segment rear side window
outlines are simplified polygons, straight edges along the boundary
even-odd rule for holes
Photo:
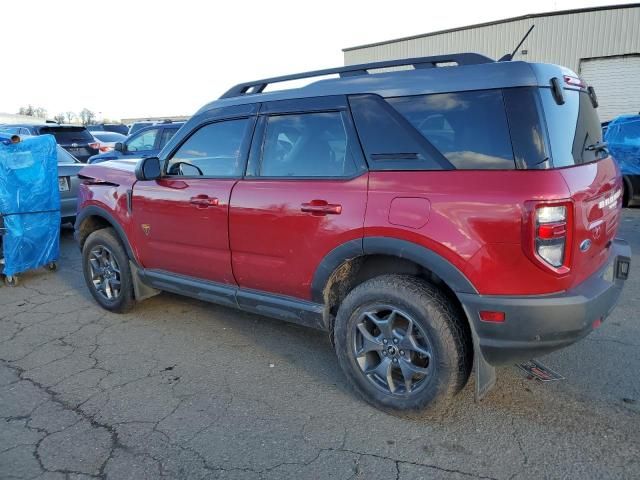
[[[57,143],[63,144],[78,143],[90,143],[94,142],[93,136],[91,134],[86,128],[82,127],[42,127],[39,131],[40,135],[51,134],[55,136]]]
[[[583,164],[598,160],[608,155],[606,150],[598,147],[602,139],[602,130],[598,116],[587,93],[568,89],[564,90],[565,104],[559,105],[555,102],[550,88],[541,88],[540,92],[550,141],[553,166],[557,168]]]
[[[515,165],[513,152],[502,91],[498,90],[463,92],[405,97],[390,98],[386,101],[403,115],[420,134],[431,144],[457,169],[514,169]]]
[[[265,177],[345,177],[354,175],[357,169],[350,151],[346,126],[341,112],[320,112],[316,113],[292,114],[268,116],[267,121],[262,152],[262,158],[259,175]]]

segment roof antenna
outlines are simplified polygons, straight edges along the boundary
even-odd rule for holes
[[[506,61],[511,61],[517,52],[518,50],[527,38],[535,26],[535,24],[531,26],[522,39],[518,44],[511,54],[507,54],[502,57],[498,60],[499,62]]]

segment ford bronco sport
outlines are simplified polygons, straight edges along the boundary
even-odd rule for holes
[[[475,363],[476,397],[482,397],[495,381],[495,365],[526,360],[569,345],[595,330],[614,308],[629,272],[630,248],[616,237],[622,204],[620,172],[602,142],[595,92],[570,70],[553,65],[511,61],[496,62],[479,54],[457,54],[343,67],[240,84],[197,112],[155,157],[87,166],[83,169],[76,228],[87,286],[100,306],[117,313],[162,290],[328,330],[347,381],[368,401],[384,409],[411,409],[442,406],[466,384]],[[304,87],[265,92],[267,85],[331,74],[338,78],[320,79]]]

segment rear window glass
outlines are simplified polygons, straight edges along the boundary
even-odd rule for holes
[[[386,100],[410,122],[421,135],[429,142],[457,169],[515,169],[515,164],[502,93],[500,90],[477,91],[391,98]]]
[[[597,148],[602,139],[602,128],[596,110],[593,106],[587,93],[574,90],[564,89],[565,104],[559,105],[555,102],[550,88],[541,88],[540,92],[550,141],[553,166],[557,168],[589,163],[608,156],[607,150]]]
[[[93,132],[93,136],[97,139],[104,142],[121,142],[127,138],[125,136],[118,133],[112,132]]]
[[[93,142],[93,138],[90,132],[83,127],[42,127],[39,132],[41,135],[46,134],[50,134],[54,135],[58,143],[66,144],[67,143],[89,143]]]

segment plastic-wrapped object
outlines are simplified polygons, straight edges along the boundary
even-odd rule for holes
[[[49,135],[26,138],[21,142],[8,144],[0,140],[0,214],[3,218],[4,232],[2,240],[4,260],[3,273],[8,276],[55,262],[59,256],[60,200],[57,170],[57,154],[55,138]]]
[[[616,118],[610,122],[605,133],[605,141],[607,142],[610,153],[618,163],[623,175],[640,175],[640,115],[624,115]]]

